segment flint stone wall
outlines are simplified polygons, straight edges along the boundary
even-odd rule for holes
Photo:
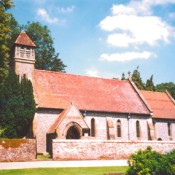
[[[5,140],[0,140],[0,162],[9,162],[26,161],[31,161],[36,159],[36,140],[34,139],[3,139]]]
[[[153,150],[155,150],[162,153],[169,152],[175,149],[175,142],[169,142],[147,141],[143,142],[139,141],[137,142],[127,141],[125,142],[121,141],[117,141],[87,140],[62,140],[54,139],[53,142],[53,160],[91,160],[112,159],[127,159],[131,153],[133,153],[139,150],[140,149],[145,149],[149,146],[151,146]]]

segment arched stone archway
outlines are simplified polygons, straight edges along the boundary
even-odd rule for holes
[[[67,130],[66,139],[80,139],[81,135],[79,130],[78,129],[75,125],[71,125],[73,126],[69,126],[71,127]]]

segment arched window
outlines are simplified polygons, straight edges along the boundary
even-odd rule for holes
[[[170,122],[168,122],[168,135],[171,141],[172,137],[172,127]]]
[[[140,135],[140,122],[138,121],[136,121],[136,135],[139,139]]]
[[[117,137],[121,137],[121,121],[119,120],[117,120]]]
[[[93,117],[91,120],[91,136],[94,137],[95,137],[95,119]]]

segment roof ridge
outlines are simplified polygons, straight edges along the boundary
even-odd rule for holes
[[[142,95],[143,94],[139,93],[139,90],[134,83],[130,77],[128,80],[134,89],[136,93],[137,93],[139,97],[142,101],[150,113],[152,117],[153,114],[153,111]]]
[[[173,103],[175,106],[175,101],[169,92],[166,90],[165,92],[169,98]]]
[[[85,75],[75,74],[63,72],[59,72],[47,70],[35,69],[37,71],[47,72],[59,74],[63,74],[73,76],[85,77],[97,79],[105,80],[118,81],[122,82],[123,81],[128,81],[126,80],[115,79],[100,77],[96,77]]]

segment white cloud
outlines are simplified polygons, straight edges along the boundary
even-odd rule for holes
[[[154,16],[146,16],[126,15],[117,15],[113,16],[110,16],[106,17],[103,21],[100,22],[100,28],[108,32],[116,32],[112,34],[109,34],[107,41],[110,44],[115,46],[124,47],[128,46],[131,44],[135,45],[145,44],[145,43],[151,46],[155,45],[160,41],[164,41],[162,42],[168,43],[172,33],[172,27],[158,17]]]
[[[75,7],[76,6],[71,5],[73,6],[70,6],[65,8],[61,7],[60,9],[60,7],[57,9],[59,13],[65,13],[63,14],[68,13],[72,13],[74,11]]]
[[[146,51],[142,51],[144,52],[127,52],[123,53],[107,54],[105,53],[100,56],[100,60],[102,61],[117,62],[123,62],[139,59],[149,59],[149,58],[154,56],[155,57],[156,55],[154,53]]]
[[[175,4],[175,0],[132,0],[127,4],[113,5],[111,9],[111,15],[105,17],[99,24],[100,28],[108,34],[106,38],[106,43],[114,48],[122,48],[131,50],[132,47],[133,51],[131,52],[127,52],[114,54],[108,53],[103,54],[100,56],[100,60],[111,61],[116,61],[123,62],[132,60],[137,59],[148,59],[156,55],[152,52],[146,51],[140,51],[140,46],[146,46],[151,48],[156,46],[160,46],[160,43],[170,44],[171,40],[175,33],[175,28],[169,24],[159,16],[155,16],[152,12],[153,8],[151,7],[158,5],[166,5],[171,3]]]
[[[40,8],[37,10],[37,14],[40,19],[45,21],[49,23],[58,23],[58,18],[54,17],[53,18],[49,16],[49,15],[45,9],[44,8]]]
[[[99,71],[93,68],[94,69],[90,68],[89,70],[86,70],[86,74],[89,76],[94,77],[99,77]]]

